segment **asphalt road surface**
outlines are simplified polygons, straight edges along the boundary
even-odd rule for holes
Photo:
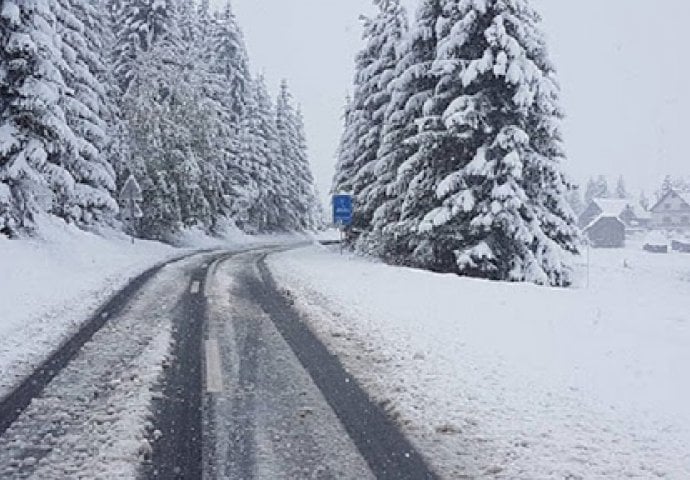
[[[0,478],[87,478],[98,469],[98,458],[89,454],[89,446],[103,440],[104,416],[114,414],[116,404],[136,393],[136,386],[112,386],[112,379],[128,375],[132,366],[148,358],[163,362],[157,395],[152,397],[154,416],[149,427],[151,451],[142,456],[139,478],[182,479],[426,479],[437,478],[409,442],[301,320],[288,299],[279,292],[263,262],[266,255],[286,246],[245,251],[206,253],[184,259],[147,273],[102,308],[65,351],[52,355],[61,362],[46,364],[13,395],[0,402],[0,412],[14,412],[0,431]],[[163,359],[145,353],[166,331],[172,340],[172,352]]]

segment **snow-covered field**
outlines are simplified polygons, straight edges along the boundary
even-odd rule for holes
[[[690,254],[655,255],[643,252],[637,243],[624,250],[592,250],[589,286],[584,265],[580,265],[580,286],[570,290],[487,282],[393,267],[315,247],[271,257],[270,264],[281,287],[290,290],[297,306],[307,313],[313,326],[346,365],[394,416],[446,477],[530,479],[690,478]]]

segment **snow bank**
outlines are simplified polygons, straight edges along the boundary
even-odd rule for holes
[[[646,235],[645,240],[645,244],[651,246],[669,246],[669,239],[663,232],[659,231],[652,231]]]
[[[281,287],[291,290],[297,306],[307,312],[312,326],[378,400],[390,410],[411,437],[447,478],[510,478],[517,479],[608,478],[690,478],[690,312],[687,307],[690,290],[690,255],[653,256],[635,245],[623,250],[592,250],[588,288],[584,264],[580,266],[581,287],[567,290],[487,282],[388,266],[311,247],[271,257],[270,264]]]
[[[0,398],[22,378],[27,375],[81,325],[97,307],[132,278],[162,260],[181,253],[166,245],[138,240],[133,244],[129,238],[115,231],[105,231],[98,235],[85,232],[56,219],[48,218],[40,220],[39,235],[36,239],[8,240],[0,236]]]

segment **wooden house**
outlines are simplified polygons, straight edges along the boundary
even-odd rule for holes
[[[690,192],[679,192],[671,190],[654,205],[651,210],[652,219],[651,224],[654,229],[676,232],[690,232]]]
[[[619,218],[623,223],[627,232],[643,231],[647,229],[651,222],[651,215],[633,201],[629,199],[620,199],[598,198],[592,200],[580,216],[578,222],[581,229],[585,230],[590,225],[597,219],[602,216]]]
[[[589,240],[590,244],[596,248],[621,248],[625,246],[626,230],[626,224],[616,215],[608,215],[602,214],[585,227],[583,231]]]

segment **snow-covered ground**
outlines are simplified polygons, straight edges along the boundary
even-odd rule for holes
[[[592,250],[588,285],[585,265],[579,265],[580,285],[572,289],[552,289],[528,285],[501,284],[394,267],[316,247],[281,254],[268,259],[280,285],[290,292],[317,332],[341,358],[346,366],[394,416],[446,477],[530,479],[690,478],[690,254],[656,255],[644,252],[638,242],[623,250]]]
[[[104,232],[100,235],[83,232],[58,220],[46,219],[41,221],[39,238],[9,241],[0,235],[0,398],[20,379],[28,374],[84,322],[97,307],[132,278],[162,260],[183,253],[168,246],[154,242],[136,241],[133,245],[128,238],[115,232]]]
[[[151,422],[153,399],[162,395],[160,385],[165,364],[170,362],[174,337],[175,310],[180,298],[189,287],[189,273],[202,257],[194,257],[174,263],[153,278],[137,293],[135,301],[122,311],[115,322],[108,323],[86,343],[77,357],[51,381],[39,397],[33,401],[0,439],[0,478],[32,478],[46,480],[71,478],[106,479],[136,478],[142,462],[151,451],[150,438],[156,436]]]

